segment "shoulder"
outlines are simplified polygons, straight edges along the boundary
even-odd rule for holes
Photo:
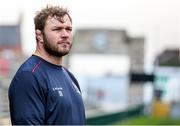
[[[34,91],[34,94],[40,93],[40,95],[38,94],[39,96],[46,94],[47,90],[47,86],[46,77],[44,77],[43,70],[44,70],[42,66],[40,64],[40,60],[31,57],[25,61],[20,67],[14,76],[10,84],[8,89],[9,97],[13,98],[15,93],[16,94],[31,95]]]
[[[32,56],[26,60],[20,67],[17,71],[12,80],[9,88],[11,89],[14,88],[18,88],[19,90],[19,87],[24,88],[35,87],[39,86],[41,82],[40,81],[42,80],[42,76],[41,72],[39,72],[41,68],[40,69],[40,65],[41,61]]]
[[[21,94],[25,94],[29,95],[33,93],[33,92],[37,92],[36,93],[40,91],[40,92],[44,92],[40,94],[44,94],[47,90],[47,86],[46,88],[45,80],[44,82],[39,76],[37,76],[30,71],[19,71],[14,77],[11,82],[9,86],[8,93],[9,91],[9,96],[12,97],[13,97],[13,95],[18,93],[21,92]]]
[[[36,57],[32,56],[30,57],[22,64],[18,70],[18,72],[27,71],[33,73],[40,68],[41,68],[42,62],[43,61],[39,59]]]
[[[12,94],[14,93],[12,92],[24,91],[26,90],[27,91],[31,88],[29,87],[33,87],[37,85],[37,81],[32,73],[28,71],[18,71],[15,75],[10,84],[9,89],[9,93]]]

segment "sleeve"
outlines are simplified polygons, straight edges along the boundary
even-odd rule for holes
[[[22,72],[18,74],[17,74],[12,81],[9,88],[9,102],[11,119],[12,125],[40,125],[44,124],[45,113],[45,109],[44,106],[41,87],[39,85],[37,80],[31,72]]]

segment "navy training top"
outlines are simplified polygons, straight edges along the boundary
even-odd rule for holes
[[[24,63],[23,63],[17,72],[12,81],[9,88],[9,101],[10,109],[11,121],[13,125],[25,124],[32,125],[85,125],[85,112],[81,94],[79,86],[77,81],[73,75],[66,69],[64,67],[52,64],[37,56],[33,55]]]

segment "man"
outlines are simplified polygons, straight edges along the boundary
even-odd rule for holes
[[[68,54],[72,45],[72,20],[68,12],[68,10],[57,6],[48,6],[39,12],[38,12],[34,19],[35,25],[35,32],[37,44],[35,53],[28,59],[23,63],[17,72],[12,81],[9,88],[9,95],[10,109],[11,121],[13,125],[23,124],[34,125],[85,125],[85,112],[79,86],[77,81],[73,75],[66,69],[62,65],[62,57],[67,54]]]

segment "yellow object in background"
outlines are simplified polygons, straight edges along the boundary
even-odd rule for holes
[[[160,117],[161,119],[161,117],[164,118],[169,117],[170,113],[170,105],[166,103],[159,101],[155,101],[152,106],[152,116],[156,117]]]

